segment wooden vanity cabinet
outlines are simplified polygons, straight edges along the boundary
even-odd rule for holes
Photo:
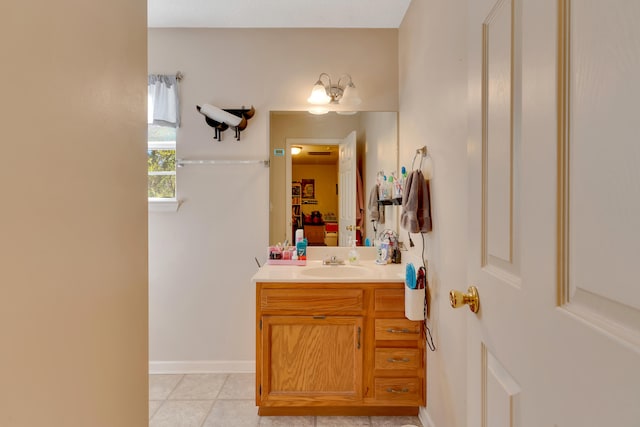
[[[422,338],[422,323],[407,320],[404,316],[404,292],[403,283],[256,283],[256,401],[261,415],[416,415],[419,407],[425,404],[424,388],[424,346]]]
[[[304,225],[304,235],[307,239],[308,245],[313,246],[324,246],[325,242],[324,243],[325,235],[325,225]]]

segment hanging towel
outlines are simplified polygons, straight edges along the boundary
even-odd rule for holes
[[[406,184],[402,202],[403,210],[400,218],[402,227],[411,233],[415,233],[428,232],[432,230],[432,226],[430,210],[430,198],[428,182],[425,180],[424,176],[420,170],[416,170],[409,175]]]
[[[361,174],[359,169],[357,169],[356,184],[356,225],[362,225],[364,214],[364,199]]]
[[[380,206],[378,203],[378,185],[375,185],[372,189],[369,199],[369,204],[368,204],[370,220],[372,221],[376,221],[381,224],[384,224],[385,220],[385,215],[384,206]]]
[[[356,240],[361,246],[363,243],[362,234],[364,219],[364,195],[363,191],[362,180],[359,168],[358,167],[356,177]]]
[[[156,124],[164,126],[177,128],[180,127],[180,115],[178,87],[178,81],[176,75],[156,75],[152,74],[148,76],[148,124]]]

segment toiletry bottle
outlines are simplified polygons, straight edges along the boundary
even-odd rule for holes
[[[377,251],[377,256],[376,263],[379,264],[386,264],[388,263],[390,258],[389,249],[389,242],[388,238],[383,240],[379,241],[379,243]]]
[[[402,263],[401,258],[401,252],[399,248],[394,248],[392,251],[392,255],[391,260],[393,264],[400,264]]]
[[[383,200],[389,200],[391,197],[391,188],[386,176],[384,176],[384,179],[381,185],[381,195],[380,199]]]
[[[394,193],[395,184],[393,175],[390,175],[387,182],[388,188],[389,197],[387,198],[392,199],[394,196],[395,198]]]
[[[307,239],[305,238],[296,243],[296,248],[299,260],[306,260],[306,257]]]
[[[353,265],[357,265],[359,262],[359,255],[356,246],[357,240],[353,239],[350,238],[351,250],[349,251],[348,258],[349,262]]]

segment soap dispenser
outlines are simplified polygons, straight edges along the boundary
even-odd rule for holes
[[[350,238],[349,241],[351,248],[348,255],[348,259],[350,263],[350,264],[355,265],[359,263],[359,255],[356,246],[357,240]]]

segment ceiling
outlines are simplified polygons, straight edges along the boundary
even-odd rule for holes
[[[294,165],[337,165],[338,159],[338,145],[297,145],[303,149],[299,154],[291,156],[293,166]]]
[[[148,27],[205,27],[212,28],[399,28],[411,0],[179,0],[148,0]]]

